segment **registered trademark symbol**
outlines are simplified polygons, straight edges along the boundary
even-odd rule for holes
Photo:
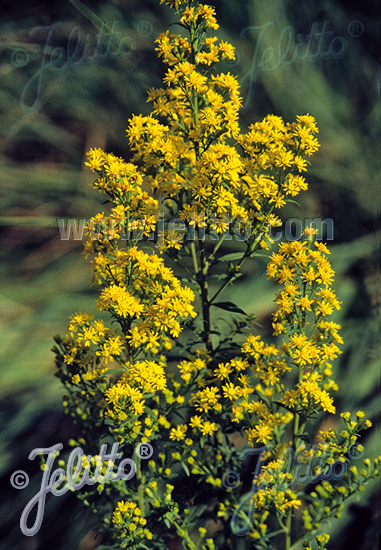
[[[143,21],[140,21],[137,27],[138,32],[142,37],[146,37],[150,36],[153,32],[153,26],[150,22],[146,20],[141,20]]]
[[[364,32],[364,25],[361,21],[355,20],[351,22],[350,22],[347,27],[347,32],[349,36],[354,37],[356,38],[361,36]]]
[[[153,449],[152,445],[147,442],[143,443],[141,443],[137,446],[136,451],[137,456],[142,459],[150,459],[153,454]]]

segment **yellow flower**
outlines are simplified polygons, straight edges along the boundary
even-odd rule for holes
[[[228,399],[233,400],[237,399],[240,395],[240,388],[232,383],[229,383],[223,386],[222,385],[223,396]]]
[[[171,440],[180,441],[185,439],[185,437],[187,429],[187,425],[183,424],[179,424],[176,428],[172,428],[169,436]]]
[[[218,388],[214,386],[215,387],[210,387],[200,391],[195,394],[193,400],[195,404],[197,411],[203,412],[207,412],[215,407],[218,402],[219,397],[220,397]]]
[[[190,418],[189,425],[193,428],[199,428],[202,426],[203,422],[203,420],[201,416],[195,415]]]
[[[259,422],[255,427],[247,431],[248,436],[248,440],[251,445],[252,441],[257,442],[263,443],[265,444],[272,440],[274,428],[270,425]]]
[[[218,425],[215,423],[207,421],[205,421],[201,427],[201,431],[202,435],[211,435],[216,431],[218,431]]]
[[[224,363],[220,363],[214,372],[215,372],[216,377],[220,380],[222,380],[229,377],[229,374],[231,374],[233,370],[233,368],[229,363],[225,364]]]

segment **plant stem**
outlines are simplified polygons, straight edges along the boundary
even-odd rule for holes
[[[195,242],[193,241],[191,241],[190,246],[193,264],[195,275],[197,276],[199,269],[197,255],[196,251]]]
[[[222,285],[216,292],[210,300],[211,305],[212,304],[218,296],[228,285],[242,266],[243,263],[248,256],[246,253],[245,254],[238,263],[235,267],[234,271],[230,272]]]
[[[135,464],[137,464],[136,473],[137,479],[140,481],[137,492],[138,494],[138,501],[139,507],[142,511],[144,517],[145,513],[144,498],[145,478],[144,474],[141,469],[141,459],[137,456],[135,456]]]
[[[201,244],[200,265],[201,263],[200,272],[200,279],[201,297],[202,303],[203,325],[203,339],[208,353],[212,353],[213,349],[210,332],[211,328],[210,317],[210,302],[208,298],[208,284],[207,280],[208,270],[209,265],[205,258],[205,251],[203,246]]]
[[[285,546],[285,550],[290,550],[291,546],[291,536],[292,516],[292,511],[291,509],[287,518],[286,525],[286,535]]]

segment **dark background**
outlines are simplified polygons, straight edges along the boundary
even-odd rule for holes
[[[100,196],[88,186],[93,176],[83,167],[85,152],[91,147],[101,147],[125,157],[129,156],[125,130],[130,115],[150,112],[145,97],[149,88],[160,86],[164,70],[154,51],[154,39],[175,20],[175,15],[157,0],[31,2],[2,0],[0,46],[0,230],[1,244],[0,341],[1,381],[0,394],[1,550],[76,549],[82,537],[93,525],[73,496],[53,497],[48,503],[42,527],[36,537],[23,537],[18,524],[22,509],[39,488],[41,477],[37,464],[27,459],[32,449],[65,442],[75,434],[69,421],[60,415],[61,389],[53,374],[52,335],[65,332],[69,315],[76,311],[93,311],[94,290],[88,285],[89,269],[81,253],[81,240],[60,240],[56,218],[87,218],[102,209]],[[237,2],[223,0],[214,2],[220,25],[218,36],[236,45],[237,63],[222,64],[220,69],[238,75],[244,100],[241,121],[242,130],[269,113],[282,115],[287,121],[308,112],[317,118],[322,146],[309,169],[310,190],[300,197],[300,207],[288,207],[283,218],[333,218],[334,230],[331,260],[337,272],[336,291],[344,306],[335,320],[342,323],[346,350],[336,363],[335,375],[341,390],[336,402],[339,411],[364,409],[376,426],[364,437],[365,455],[374,456],[380,452],[380,368],[378,351],[379,257],[379,155],[378,137],[379,113],[377,62],[378,44],[376,10],[372,2],[323,1],[251,0]],[[376,481],[333,529],[330,550],[373,550],[377,548],[380,487]],[[241,286],[225,295],[258,316],[266,333],[273,304],[273,286],[263,278],[264,261],[247,266]],[[32,479],[27,489],[19,492],[10,485],[9,477],[16,469],[26,470]],[[310,59],[302,59],[309,33],[313,35]],[[295,44],[287,51],[287,35],[303,47],[293,60]],[[273,60],[263,63],[265,48],[274,48]],[[323,29],[333,34],[318,38]]]

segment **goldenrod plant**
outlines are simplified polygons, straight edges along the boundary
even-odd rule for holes
[[[361,431],[372,426],[362,412],[336,412],[333,395],[339,389],[332,377],[332,363],[341,352],[340,326],[329,318],[341,305],[332,287],[334,275],[327,246],[317,239],[314,228],[306,228],[301,239],[282,243],[274,253],[271,229],[280,224],[279,211],[308,186],[304,177],[310,158],[319,148],[315,118],[306,113],[290,123],[270,114],[241,134],[238,120],[241,101],[237,77],[218,70],[220,60],[234,60],[234,47],[208,33],[218,28],[214,8],[191,0],[160,0],[178,13],[179,34],[168,31],[157,38],[157,52],[167,66],[163,88],[150,90],[148,100],[153,106],[151,116],[134,115],[128,122],[127,134],[133,157],[128,161],[97,148],[89,151],[86,164],[97,176],[93,186],[107,198],[104,210],[89,221],[85,252],[92,262],[92,283],[99,287],[98,314],[76,312],[71,318],[65,338],[56,338],[57,375],[65,386],[64,409],[77,423],[80,435],[72,444],[84,450],[83,467],[87,473],[96,468],[94,483],[77,490],[77,496],[96,514],[103,548],[221,550],[237,548],[268,550],[326,549],[330,537],[323,531],[329,519],[339,517],[347,499],[361,491],[368,480],[378,475],[379,459],[362,459]],[[239,278],[243,262],[259,254],[268,254],[267,276],[279,285],[272,322],[273,341],[263,340],[252,317],[223,296],[225,289]],[[117,469],[118,463],[98,450],[117,443],[121,457],[133,459],[136,468],[129,477],[103,475]],[[218,310],[231,317],[230,331],[223,333],[216,322]],[[148,442],[153,453],[148,460],[136,449]],[[224,254],[224,243],[237,240],[236,252]]]

